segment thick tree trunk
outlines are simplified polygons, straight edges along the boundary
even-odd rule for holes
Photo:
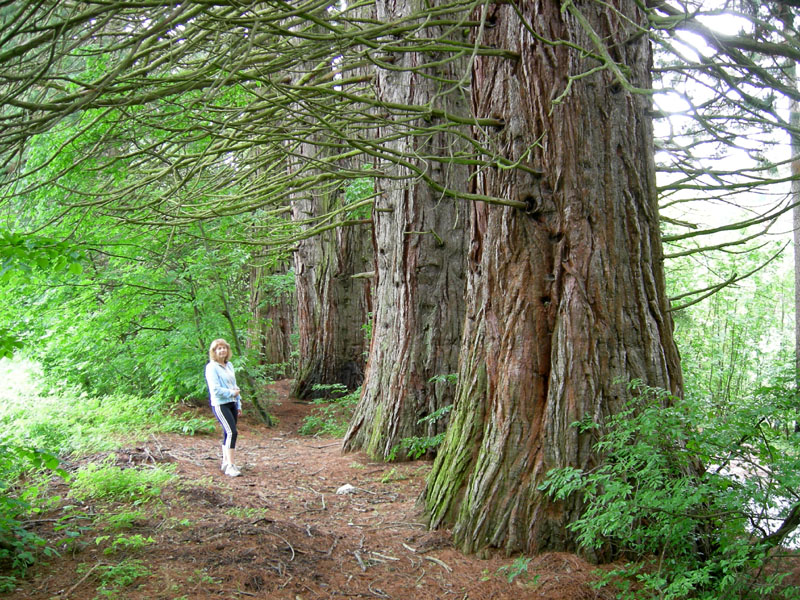
[[[630,92],[608,69],[580,77],[599,64],[572,45],[598,53],[593,39],[603,40],[608,53],[637,88],[650,88],[651,53],[647,37],[641,34],[648,21],[634,0],[605,4],[592,1],[574,1],[576,13],[553,0],[539,0],[516,3],[536,37],[508,4],[485,5],[485,44],[518,52],[520,60],[478,58],[473,71],[473,104],[477,115],[504,119],[505,127],[480,141],[523,168],[480,170],[476,178],[479,193],[525,201],[528,211],[476,203],[472,212],[466,324],[461,354],[458,395],[447,437],[434,465],[425,494],[432,527],[452,522],[455,542],[467,552],[494,545],[510,552],[575,548],[575,534],[566,528],[581,512],[577,500],[556,504],[537,489],[548,469],[569,465],[590,469],[597,461],[589,434],[581,435],[571,424],[586,417],[599,421],[619,411],[625,399],[625,381],[637,378],[680,395],[681,375],[665,294],[656,198],[649,96]],[[591,37],[577,16],[584,17],[597,35]]]
[[[362,384],[368,343],[362,327],[367,323],[371,304],[370,280],[354,279],[353,275],[372,269],[372,233],[369,223],[330,230],[300,241],[294,254],[296,290],[299,357],[293,393],[296,398],[328,397],[331,392],[317,386],[341,385],[351,391]],[[326,179],[321,179],[292,199],[292,217],[303,229],[319,225],[320,218],[344,205],[344,183]],[[320,129],[308,131],[306,140],[292,149],[291,169],[299,176],[319,175],[321,168],[331,169],[327,159],[331,150],[329,132]],[[320,66],[317,58],[294,76],[301,79],[315,72]],[[335,53],[332,48],[329,63],[333,69]],[[298,112],[304,114],[308,108],[300,102]],[[339,216],[329,218],[340,221],[345,217]],[[343,170],[352,165],[340,164]],[[328,14],[321,8],[323,18]]]
[[[359,225],[330,231],[302,241],[295,253],[296,285],[299,344],[299,360],[293,393],[298,398],[325,397],[328,393],[314,387],[341,384],[351,391],[362,384],[368,342],[363,329],[370,311],[370,281],[363,279],[354,279],[353,275],[372,268],[372,236],[368,225]],[[337,200],[316,192],[294,202],[293,213],[297,219],[311,218],[326,213]]]
[[[455,373],[463,321],[467,207],[464,202],[442,196],[405,167],[394,167],[394,178],[381,180],[373,214],[376,245],[376,286],[373,334],[363,392],[343,444],[344,450],[365,450],[370,456],[386,459],[402,439],[414,436],[432,436],[445,429],[446,419],[420,424],[418,420],[453,402],[455,387],[431,378]],[[444,57],[408,52],[397,56],[393,70],[379,70],[375,81],[378,101],[419,106],[433,105],[454,114],[468,115],[465,87],[460,81],[467,69],[465,59],[454,59],[431,68],[422,63]],[[398,139],[383,145],[426,173],[435,182],[452,190],[466,190],[469,171],[464,165],[424,161],[425,155],[446,156],[445,152],[459,153],[461,142],[451,134],[415,132],[415,127],[432,127],[443,122],[439,120],[400,123],[381,132],[385,138],[402,132]],[[378,19],[382,22],[403,18],[424,6],[419,0],[402,3],[377,1]],[[420,35],[436,38],[442,31],[426,29]],[[405,458],[405,452],[398,451],[397,458]]]

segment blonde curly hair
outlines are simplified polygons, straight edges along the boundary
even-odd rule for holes
[[[227,353],[223,363],[227,363],[231,357],[231,348],[227,341],[221,338],[213,340],[211,344],[209,350],[209,357],[210,361],[218,362],[215,355],[215,351],[217,347],[221,345],[226,347]]]

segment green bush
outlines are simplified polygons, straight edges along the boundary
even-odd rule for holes
[[[211,417],[185,417],[176,415],[174,403],[158,397],[141,397],[125,394],[117,394],[96,398],[67,391],[63,396],[41,396],[36,398],[32,409],[29,405],[10,403],[0,409],[0,436],[5,431],[7,436],[16,443],[32,447],[43,448],[62,456],[70,454],[86,454],[119,448],[119,439],[130,440],[131,436],[142,435],[152,432],[175,432],[191,435],[199,433],[213,433],[216,424]]]
[[[128,536],[121,534],[112,537],[108,535],[98,536],[95,540],[95,545],[102,545],[107,544],[102,553],[108,555],[113,555],[124,552],[129,553],[142,551],[150,545],[155,543],[155,539],[149,536],[145,537],[140,534],[135,534]]]
[[[445,436],[445,432],[443,431],[433,436],[415,436],[407,438],[403,438],[400,443],[392,448],[387,459],[390,462],[396,460],[399,452],[403,452],[410,458],[415,460],[421,457],[427,453],[435,451],[441,444]],[[452,409],[452,405],[447,405],[418,420],[418,424],[433,423],[447,416]]]
[[[10,573],[0,583],[0,588],[13,589],[15,577],[23,575],[29,566],[34,564],[38,551],[48,556],[56,553],[46,546],[43,539],[25,528],[24,522],[30,515],[39,511],[43,498],[41,489],[43,485],[37,482],[44,481],[45,473],[54,473],[66,478],[66,474],[58,465],[58,459],[49,453],[6,443],[0,443],[0,565],[8,565]],[[20,480],[24,473],[27,480],[26,486],[17,486],[13,483]]]
[[[69,496],[78,500],[85,500],[89,499],[109,501],[131,502],[136,505],[145,503],[159,496],[164,486],[170,483],[176,479],[174,465],[170,465],[141,468],[121,468],[108,463],[104,464],[90,463],[75,473],[70,490]]]
[[[113,531],[127,530],[133,528],[136,522],[146,520],[148,516],[143,510],[138,509],[136,510],[126,510],[116,513],[105,513],[97,517],[96,524],[100,527],[106,530]]]
[[[305,417],[299,430],[300,435],[313,435],[331,437],[343,437],[347,430],[348,425],[360,396],[361,387],[353,392],[331,400],[327,399],[319,399],[314,401],[315,407],[310,415]]]
[[[395,461],[400,453],[414,461],[428,453],[434,453],[444,440],[445,432],[441,431],[433,436],[414,436],[402,439],[399,444],[393,447],[387,457],[387,461]],[[440,420],[445,419],[452,409],[452,405],[447,405],[418,420],[418,424],[422,425],[435,423]],[[440,386],[457,385],[458,376],[455,372],[451,374],[437,375],[431,378],[428,382]]]
[[[531,559],[527,557],[521,556],[515,559],[511,564],[498,567],[497,574],[505,578],[508,583],[513,583],[516,579],[521,577],[525,579],[528,572],[528,567]],[[531,583],[535,584],[539,579],[539,575],[535,575],[531,580]]]
[[[144,398],[123,394],[92,398],[69,389],[62,390],[62,395],[44,395],[33,383],[38,377],[35,364],[2,359],[0,363],[0,374],[6,383],[0,391],[0,565],[9,572],[0,581],[0,591],[13,589],[15,580],[42,554],[48,555],[54,553],[40,537],[26,530],[24,524],[34,514],[58,498],[52,497],[48,480],[53,473],[66,477],[66,473],[58,467],[58,456],[85,454],[118,447],[120,439],[155,431],[204,432],[214,427],[211,418],[183,418],[176,416],[171,403],[159,398]],[[110,465],[91,465],[77,473],[71,495],[81,499],[90,498],[142,502],[157,496],[174,475],[170,468],[146,469],[120,469]],[[63,535],[65,547],[77,544],[85,528],[74,524],[74,518],[67,516],[54,529]]]
[[[666,396],[665,392],[636,383],[631,386],[638,395],[623,411],[610,419],[595,449],[606,459],[595,468],[586,471],[569,467],[550,471],[542,488],[559,500],[578,493],[586,510],[571,526],[585,549],[611,548],[628,561],[624,568],[612,571],[605,580],[619,583],[621,598],[678,600],[688,598],[706,600],[766,597],[778,590],[787,598],[800,597],[797,589],[781,589],[782,576],[775,550],[795,531],[799,507],[796,491],[800,486],[800,440],[780,434],[783,428],[771,426],[794,416],[794,393],[789,389],[777,402],[775,394],[758,394],[748,406],[730,411],[725,420],[703,421],[701,406]],[[583,430],[600,430],[598,424],[583,422],[575,425]]]
[[[116,564],[101,564],[90,567],[86,565],[81,565],[78,570],[78,574],[91,573],[94,579],[99,582],[98,595],[109,599],[124,598],[123,589],[130,587],[139,579],[151,575],[151,570],[140,560],[127,558]]]
[[[202,417],[181,418],[173,416],[166,416],[159,426],[159,431],[178,433],[191,436],[199,434],[213,434],[216,430],[215,419]]]

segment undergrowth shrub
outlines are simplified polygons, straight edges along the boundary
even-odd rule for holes
[[[79,566],[77,575],[91,574],[94,581],[99,582],[98,597],[111,599],[126,598],[124,590],[131,587],[140,579],[151,575],[152,571],[139,559],[126,558],[116,564],[97,564],[90,567],[84,564]]]
[[[95,545],[104,545],[103,554],[110,555],[115,555],[121,553],[132,553],[141,552],[151,545],[155,543],[155,539],[150,536],[146,537],[140,534],[135,534],[129,535],[119,534],[115,536],[102,535],[95,538]]]
[[[167,415],[160,424],[159,430],[165,432],[169,432],[192,436],[200,434],[212,434],[216,431],[215,426],[215,422],[213,419],[204,417],[178,417],[171,415]]]
[[[158,465],[153,467],[121,468],[109,463],[115,458],[111,456],[106,464],[91,463],[80,469],[74,474],[69,496],[80,501],[91,499],[95,500],[128,502],[139,505],[159,497],[163,488],[177,478],[174,465]]]
[[[387,461],[393,461],[397,460],[398,454],[404,454],[410,459],[415,460],[430,452],[434,452],[441,444],[445,436],[445,431],[442,431],[432,436],[414,436],[402,439],[399,444],[393,447],[390,452]],[[418,420],[418,424],[434,423],[440,419],[445,418],[452,409],[452,405],[447,405]]]
[[[90,399],[84,395],[38,397],[33,408],[8,404],[0,410],[0,434],[5,434],[11,440],[22,445],[46,449],[61,456],[73,454],[86,454],[117,449],[121,439],[130,440],[131,436],[144,436],[152,432],[177,432],[189,435],[201,433],[213,433],[215,425],[213,418],[183,416],[176,414],[174,404],[161,398],[151,397],[143,398],[122,394]]]
[[[422,436],[413,436],[401,439],[400,443],[392,448],[386,460],[391,462],[397,460],[399,455],[415,460],[427,454],[433,455],[444,440],[446,427],[439,427],[440,431],[432,435]],[[446,405],[423,417],[417,421],[418,425],[429,425],[429,431],[433,430],[433,425],[443,419],[445,426],[447,417],[452,409],[452,405]],[[441,375],[436,375],[428,381],[437,386],[448,386],[457,384],[458,377],[456,373]]]
[[[509,584],[512,583],[519,578],[528,579],[528,569],[531,559],[527,557],[521,556],[515,559],[512,563],[499,567],[497,571],[497,575],[502,576]],[[529,578],[531,580],[525,582],[529,584],[534,584],[539,580],[539,575],[535,575]]]
[[[54,551],[46,546],[45,542],[40,536],[27,530],[24,522],[47,505],[48,497],[42,492],[46,486],[46,476],[53,473],[66,478],[66,473],[60,468],[58,459],[53,455],[46,452],[6,443],[0,443],[0,568],[10,574],[0,577],[0,591],[11,591],[14,587],[16,577],[23,576],[28,568],[33,564],[38,553],[53,555]],[[16,485],[25,476],[26,485]]]
[[[175,413],[173,404],[162,399],[119,394],[95,398],[64,388],[61,395],[44,395],[35,383],[39,376],[34,363],[0,360],[0,376],[5,382],[0,388],[0,568],[4,573],[0,580],[0,593],[14,588],[15,582],[38,557],[55,553],[41,538],[25,526],[32,516],[60,500],[50,492],[49,481],[53,474],[67,477],[59,467],[59,456],[76,455],[115,449],[123,439],[130,443],[131,437],[157,431],[179,431],[186,433],[213,431],[213,418],[183,418]],[[140,503],[158,495],[161,488],[174,476],[170,468],[148,469],[119,469],[110,465],[91,465],[88,469],[78,472],[71,495],[77,498],[97,497],[106,500],[116,499]],[[86,529],[69,516],[55,525],[55,531],[64,537],[63,547],[74,545]]]
[[[147,519],[148,514],[144,511],[140,509],[134,510],[123,510],[120,512],[104,513],[96,518],[95,522],[97,526],[103,529],[111,531],[119,531],[133,528],[136,523]]]
[[[550,471],[542,487],[557,500],[579,494],[585,508],[582,516],[570,525],[584,549],[612,548],[628,563],[608,574],[600,584],[616,583],[620,599],[705,600],[763,598],[767,597],[800,598],[800,590],[780,584],[787,571],[780,563],[781,545],[790,541],[800,520],[800,442],[796,435],[785,436],[775,424],[794,418],[794,391],[778,394],[761,392],[746,406],[731,409],[724,419],[705,420],[702,406],[670,397],[663,391],[634,382],[630,387],[638,396],[603,426],[587,421],[574,424],[582,431],[601,434],[594,449],[605,459],[591,471],[567,467]]]
[[[312,435],[330,437],[344,437],[361,393],[361,387],[350,393],[344,393],[340,397],[331,399],[318,399],[313,402],[315,406],[311,413],[305,417],[299,430],[300,435]]]

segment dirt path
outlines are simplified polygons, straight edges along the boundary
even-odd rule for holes
[[[77,541],[62,547],[62,556],[34,569],[9,600],[121,598],[140,599],[271,598],[297,600],[344,598],[484,599],[523,598],[573,600],[611,597],[608,592],[599,593],[586,584],[594,567],[569,554],[549,554],[531,560],[525,573],[509,583],[499,569],[513,562],[502,555],[487,560],[463,555],[452,548],[448,531],[429,532],[421,522],[416,503],[431,465],[425,462],[395,464],[375,463],[360,454],[342,455],[338,440],[301,437],[295,432],[310,406],[289,399],[287,383],[279,383],[273,411],[280,421],[276,428],[266,428],[245,417],[240,428],[239,459],[243,477],[229,478],[219,472],[218,436],[187,437],[175,435],[154,436],[145,444],[118,452],[119,463],[175,462],[181,483],[162,492],[163,505],[145,504],[146,515],[123,533],[154,539],[144,549],[105,555],[106,543],[94,543],[97,536],[118,534],[90,528],[93,517],[113,508],[87,504],[77,507],[85,516],[86,529]],[[123,586],[123,572],[104,582],[102,576],[124,561],[150,572]],[[55,520],[62,513],[55,511],[50,519],[40,519],[37,533],[53,540]],[[343,485],[353,486],[350,494],[336,494]],[[68,525],[77,529],[74,516]]]

